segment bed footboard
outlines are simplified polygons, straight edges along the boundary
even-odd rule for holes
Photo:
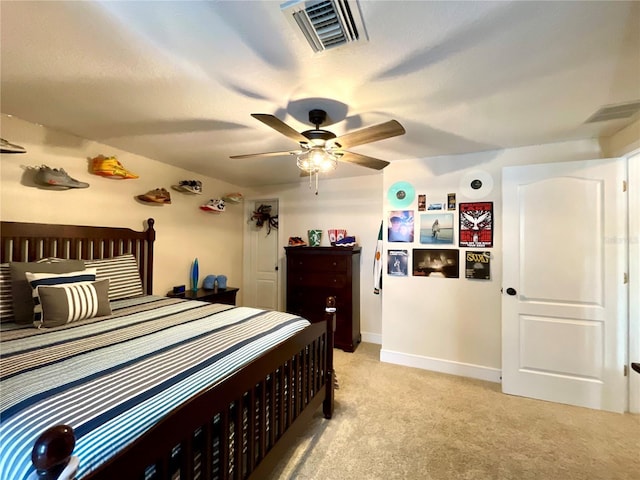
[[[323,322],[312,324],[261,356],[219,384],[201,392],[168,415],[124,450],[82,480],[107,480],[232,479],[264,478],[321,405],[325,419],[331,418],[333,411],[333,333],[335,325],[335,298],[329,297]],[[60,471],[60,454],[52,445],[62,443],[68,446],[68,438],[62,439],[52,435],[45,435],[46,442],[34,445],[34,454],[39,451],[38,478],[55,479],[52,469]],[[51,451],[51,460],[44,458],[42,453]],[[53,431],[66,432],[59,427]]]

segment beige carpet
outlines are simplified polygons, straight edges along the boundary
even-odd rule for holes
[[[620,415],[505,395],[497,384],[387,364],[379,362],[379,345],[361,344],[353,354],[335,350],[335,365],[340,387],[336,392],[335,414],[332,420],[324,420],[318,412],[307,432],[274,471],[272,479],[324,480],[371,479],[408,479],[441,480],[449,479],[624,480],[640,479],[640,415]]]

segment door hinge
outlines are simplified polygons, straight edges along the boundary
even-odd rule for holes
[[[628,375],[628,365],[625,364],[624,367],[624,376],[627,377]]]
[[[627,191],[627,182],[628,181],[624,180],[622,182],[622,191],[625,192]]]
[[[623,275],[623,282],[625,285],[628,284],[628,274],[626,271]]]

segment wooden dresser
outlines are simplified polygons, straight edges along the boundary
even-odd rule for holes
[[[322,322],[326,296],[335,296],[337,312],[336,319],[335,346],[349,352],[353,352],[361,340],[360,325],[360,247],[285,247],[287,260],[286,283],[286,310],[304,317],[313,322]]]

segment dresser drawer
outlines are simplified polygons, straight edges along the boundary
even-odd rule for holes
[[[351,262],[351,257],[339,256],[315,256],[299,255],[294,258],[289,258],[287,266],[290,270],[295,272],[304,271],[340,272],[347,272]]]
[[[297,309],[301,305],[311,305],[312,309],[324,312],[326,305],[326,300],[328,296],[334,296],[336,303],[336,308],[341,311],[346,310],[351,311],[351,302],[352,298],[351,293],[348,289],[344,290],[339,290],[325,289],[321,291],[315,288],[297,286],[288,289],[287,296],[287,305],[296,305]]]
[[[288,281],[298,286],[311,287],[336,288],[339,289],[344,288],[347,284],[348,280],[346,274],[335,273],[337,274],[329,273],[303,272],[291,272]]]

